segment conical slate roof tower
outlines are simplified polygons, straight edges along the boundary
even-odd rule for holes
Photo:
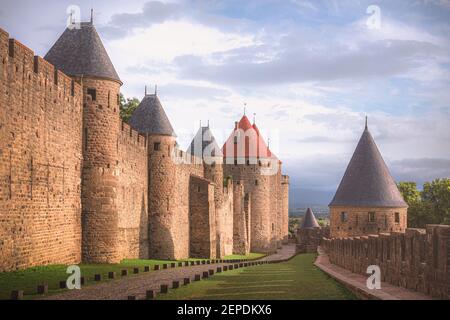
[[[209,127],[210,126],[200,127],[197,133],[194,137],[187,151],[187,153],[191,154],[199,158],[203,158],[207,157],[214,158],[222,158],[223,156],[222,152],[218,144]]]
[[[130,119],[130,125],[141,134],[166,135],[175,137],[176,135],[168,118],[156,93],[154,94],[146,94],[142,101],[133,113]]]
[[[109,57],[97,32],[92,21],[90,22],[81,22],[78,29],[77,25],[72,25],[73,28],[67,28],[45,56],[45,59],[62,71],[67,75],[80,77],[85,76],[97,77],[116,81],[122,83]]]
[[[383,232],[403,232],[406,228],[406,218],[408,206],[402,197],[394,181],[368,128],[366,119],[366,126],[333,199],[329,205],[331,220],[331,237],[355,236],[367,234],[375,234]]]
[[[320,226],[317,221],[311,208],[307,208],[307,210],[303,219],[300,229],[307,229],[316,228],[320,228]]]
[[[403,199],[379,151],[371,134],[366,126],[353,155],[330,206],[338,206],[347,205],[356,206],[399,207],[408,207]]]
[[[116,200],[119,196],[119,178],[115,171],[117,167],[118,151],[116,144],[120,128],[118,113],[121,81],[94,26],[92,16],[90,22],[75,23],[66,28],[46,55],[45,59],[59,70],[70,76],[82,87],[83,99],[83,167],[81,191],[82,225],[82,260],[91,263],[117,263],[122,259],[120,248],[120,235],[118,225],[119,213],[121,209],[116,202],[111,200],[111,205],[103,206],[106,196]],[[98,176],[100,170],[102,175]]]

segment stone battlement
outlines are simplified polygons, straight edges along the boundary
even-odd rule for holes
[[[406,229],[406,233],[397,233],[361,236],[362,237],[322,239],[322,245],[329,256],[330,262],[353,272],[366,275],[367,266],[378,265],[381,270],[381,280],[396,285],[424,293],[437,298],[450,299],[450,280],[449,276],[450,260],[450,226],[442,225],[429,225],[424,229]]]
[[[122,139],[121,138],[122,143],[126,143],[130,145],[134,145],[144,151],[147,149],[147,141],[145,136],[141,134],[140,134],[130,126],[130,125],[123,121],[121,121],[121,130],[120,132]]]
[[[53,103],[57,104],[61,99],[70,102],[70,99],[81,99],[82,90],[81,85],[76,82],[69,76],[65,74],[41,57],[34,54],[34,51],[15,39],[9,38],[9,34],[4,30],[0,28],[0,57],[3,67],[7,69],[8,77],[11,81],[19,81],[33,85],[33,90],[46,94],[46,99],[53,99]]]

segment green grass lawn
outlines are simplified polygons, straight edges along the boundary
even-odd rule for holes
[[[37,285],[45,283],[49,286],[49,294],[53,294],[64,291],[64,289],[59,289],[59,282],[67,279],[70,274],[66,274],[67,265],[51,265],[49,266],[35,267],[13,272],[0,272],[0,299],[9,299],[12,290],[23,290],[26,299],[33,299],[36,295]],[[134,267],[139,267],[142,273],[145,266],[150,266],[153,273],[153,265],[175,262],[186,261],[205,260],[203,259],[190,259],[177,261],[138,259],[125,259],[119,264],[80,264],[81,273],[87,280],[85,285],[93,285],[97,283],[93,280],[95,274],[102,274],[102,282],[111,281],[107,279],[108,272],[116,272],[116,278],[120,278],[121,270],[127,269],[129,276],[133,276],[132,272]],[[246,256],[228,256],[224,259],[252,259],[264,256],[263,254],[256,254],[252,253]]]
[[[226,300],[231,299],[275,299],[279,300],[322,299],[358,299],[355,295],[349,291],[313,265],[315,254],[302,254],[285,263],[262,265],[232,270],[217,274],[206,280],[195,282],[177,289],[169,290],[168,294],[160,294],[156,297],[161,300],[198,299]]]
[[[267,255],[266,254],[260,253],[250,253],[247,255],[229,255],[224,257],[224,259],[258,259],[263,257]]]

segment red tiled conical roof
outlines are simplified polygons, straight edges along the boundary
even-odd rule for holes
[[[251,128],[252,128],[252,126],[249,120],[245,114],[241,119],[238,124],[238,128],[243,130],[245,131]]]
[[[239,122],[223,146],[222,151],[225,158],[271,158],[272,155],[256,125],[252,125],[246,116],[244,115]]]

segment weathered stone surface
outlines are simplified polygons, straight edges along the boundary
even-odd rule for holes
[[[71,91],[73,80],[57,70],[42,58],[34,57],[34,52],[15,40],[9,39],[7,33],[0,29],[0,222],[0,272],[47,264],[70,264],[79,263],[81,259],[81,188],[80,184],[82,151],[81,143],[82,115],[82,87],[75,83]]]
[[[396,232],[405,232],[407,224],[407,208],[370,207],[330,207],[330,234],[331,238],[360,236],[372,234]],[[341,216],[345,212],[346,218],[344,222]],[[374,220],[369,220],[369,214],[373,215]],[[400,219],[396,221],[396,216]]]
[[[365,236],[350,238],[343,238],[323,239],[322,246],[328,254],[330,262],[353,272],[366,275],[367,267],[371,265],[379,265],[381,272],[382,281],[424,293],[440,299],[450,299],[450,280],[448,274],[450,247],[450,226],[438,225],[428,225],[426,229],[406,229],[405,232]]]

